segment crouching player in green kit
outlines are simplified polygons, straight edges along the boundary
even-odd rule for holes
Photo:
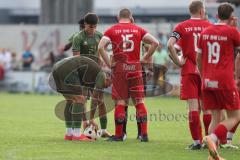
[[[104,71],[102,71],[99,65],[93,60],[87,57],[83,56],[71,56],[73,57],[66,58],[58,62],[54,65],[52,74],[56,85],[56,90],[63,95],[67,102],[66,106],[64,110],[64,115],[66,126],[66,133],[64,139],[66,140],[89,141],[94,141],[86,136],[81,132],[81,125],[82,121],[86,119],[84,112],[84,106],[86,102],[86,98],[89,90],[93,90],[93,95],[98,97],[102,94],[102,90],[110,86],[111,82],[110,78],[108,78]],[[91,120],[92,125],[95,125],[95,121]]]

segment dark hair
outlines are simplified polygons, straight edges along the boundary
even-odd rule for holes
[[[234,9],[233,6],[229,3],[223,3],[219,5],[218,10],[218,15],[219,19],[224,20],[226,20],[230,18],[232,13],[233,11],[234,13]]]
[[[84,21],[86,24],[95,25],[98,23],[98,19],[99,20],[97,15],[93,13],[87,13],[84,18]]]
[[[81,18],[78,22],[79,25],[84,25],[84,18]]]
[[[189,6],[189,12],[192,14],[196,14],[200,12],[200,11],[204,6],[202,1],[200,0],[195,0],[191,1],[191,2]]]
[[[130,10],[126,8],[121,9],[119,12],[119,16],[118,14],[119,18],[131,18],[132,14]]]

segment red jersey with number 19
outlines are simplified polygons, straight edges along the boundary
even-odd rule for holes
[[[197,44],[200,34],[203,30],[211,25],[213,25],[212,24],[205,20],[199,19],[192,19],[194,18],[187,20],[178,24],[173,31],[172,36],[173,38],[174,36],[177,40],[180,39],[181,39],[181,45],[184,59],[185,58],[187,58],[187,60],[185,64],[182,68],[181,73],[182,75],[191,74],[198,74],[197,66],[196,61],[196,50]]]
[[[231,90],[237,88],[234,79],[234,48],[240,47],[240,38],[239,33],[236,28],[237,27],[232,27],[225,24],[218,23],[208,28],[201,33],[198,45],[198,53],[202,53],[202,78],[203,82],[202,84],[203,90]]]
[[[134,24],[130,23],[118,23],[107,30],[104,34],[104,38],[106,38],[110,40],[112,44],[113,55],[114,54],[122,54],[126,55],[128,63],[129,62],[139,62],[140,60],[140,50],[141,42],[143,38],[147,33],[147,31],[140,27]]]

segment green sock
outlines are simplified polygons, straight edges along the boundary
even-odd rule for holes
[[[73,126],[71,127],[76,128],[81,128],[81,125],[83,117],[84,108],[84,104],[80,103],[74,103],[72,107],[72,114]]]
[[[100,121],[101,129],[106,129],[107,127],[107,116],[102,116],[101,118],[100,116]]]
[[[72,112],[71,114],[72,108],[72,102],[68,101],[67,100],[66,105],[64,111],[64,115],[66,128],[72,128]]]

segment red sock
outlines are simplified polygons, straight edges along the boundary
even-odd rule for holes
[[[193,112],[189,112],[189,126],[192,138],[194,139],[192,140],[201,140],[201,136],[199,135],[201,135],[200,130],[199,131],[201,125],[200,123],[200,119],[199,112],[197,111],[191,111]]]
[[[226,139],[228,130],[227,129],[223,124],[219,124],[216,128],[213,133],[215,134],[220,141],[221,142],[222,142]]]
[[[235,133],[240,122],[239,122],[228,132]]]
[[[123,133],[123,123],[125,120],[125,107],[122,105],[116,105],[115,110],[114,116],[115,118],[115,136],[118,137],[122,137]]]
[[[136,105],[137,114],[137,118],[139,119],[141,131],[141,135],[147,135],[147,110],[144,104],[142,103]]]
[[[208,132],[209,126],[211,122],[212,116],[211,114],[204,114],[203,116],[203,120],[205,131],[205,135],[206,135],[210,134]]]

